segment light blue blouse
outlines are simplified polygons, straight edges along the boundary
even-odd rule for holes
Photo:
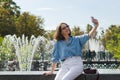
[[[60,60],[63,61],[67,58],[69,57],[76,56],[81,56],[82,50],[83,45],[86,43],[89,38],[89,35],[87,34],[83,34],[85,35],[77,36],[70,36],[67,44],[65,40],[55,41],[57,42],[55,42],[52,54],[52,60],[54,63],[58,63]]]

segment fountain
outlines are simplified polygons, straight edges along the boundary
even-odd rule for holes
[[[91,38],[91,39],[88,40],[85,45],[85,49],[88,50],[93,51],[94,49],[95,52],[102,51],[104,50],[104,46],[102,44],[100,40]]]
[[[18,37],[15,35],[11,36],[13,35],[8,35],[4,38],[7,38],[14,47],[15,51],[19,64],[20,71],[30,71],[31,69],[32,62],[34,54],[34,53],[38,51],[40,54],[45,54],[45,52],[48,53],[50,53],[51,49],[52,49],[51,42],[49,41],[45,38],[41,36],[38,36],[36,39],[36,37],[32,35],[30,38],[30,39],[29,41],[27,36],[26,38],[23,34],[22,38]]]
[[[8,38],[10,41],[12,45],[13,43],[14,49],[15,47],[15,52],[17,56],[19,63],[20,72],[21,71],[30,71],[31,67],[32,60],[35,50],[37,47],[39,42],[39,38],[35,38],[34,36],[31,36],[30,41],[28,41],[28,37],[25,37],[23,34],[22,38],[18,37],[18,39],[16,35],[10,36],[12,35],[7,35],[6,38]]]
[[[94,50],[96,52],[100,51],[100,48],[101,44],[100,40],[92,39],[90,39],[89,42],[89,48],[92,52]]]
[[[91,53],[94,52],[95,54],[92,54],[93,56],[95,56],[95,58],[96,60],[100,60],[100,53],[99,52],[104,52],[105,51],[104,46],[102,45],[101,41],[97,39],[93,39],[93,38],[90,39],[86,42],[86,44],[85,44],[85,50],[87,50],[88,52],[91,52]],[[90,55],[91,55],[91,54]]]

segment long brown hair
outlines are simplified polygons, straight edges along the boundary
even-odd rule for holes
[[[61,34],[62,30],[61,29],[61,25],[64,24],[68,27],[70,32],[69,35],[70,37],[71,35],[71,31],[68,24],[67,24],[63,22],[58,25],[54,34],[53,37],[55,39],[58,41],[60,40],[64,40],[65,39],[63,35]]]

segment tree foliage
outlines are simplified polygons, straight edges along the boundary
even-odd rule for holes
[[[11,16],[18,17],[20,14],[20,7],[12,0],[0,0],[0,6],[6,10],[8,11]]]
[[[86,28],[87,26],[86,31],[88,33],[92,30],[92,26],[93,25],[87,24]]]
[[[55,32],[55,30],[46,30],[45,35],[44,33],[44,37],[50,40],[53,40],[53,36]]]
[[[119,58],[120,60],[120,26],[115,25],[111,25],[106,31],[105,34],[102,39],[102,42],[104,42],[106,49],[112,52],[113,53],[115,58]]]
[[[2,45],[3,37],[0,37],[0,47]]]
[[[11,16],[9,12],[5,9],[1,7],[0,8],[0,35],[3,36],[10,34],[12,34],[16,33],[15,23],[14,20],[13,16]]]
[[[30,37],[32,35],[38,36],[39,35],[43,35],[45,31],[43,28],[44,24],[42,23],[44,23],[44,19],[42,17],[38,16],[31,15],[29,12],[22,12],[24,13],[20,14],[20,7],[18,6],[17,5],[13,0],[0,0],[0,34],[3,38],[5,35],[12,34],[10,35],[15,34],[18,36],[22,36],[24,34],[26,36]]]
[[[40,17],[35,17],[37,16],[32,15],[28,12],[23,12],[25,13],[21,14],[16,22],[17,30],[17,34],[18,36],[22,36],[24,34],[26,36],[30,37],[32,35],[38,36],[39,35],[43,35],[45,31],[44,31],[43,27],[44,23],[43,25],[44,21],[44,19]]]
[[[4,38],[4,40],[3,40],[1,45],[0,46],[0,61],[8,60],[12,60],[15,56],[14,49],[13,45],[11,44],[8,38]]]
[[[74,26],[74,27],[71,32],[73,36],[77,36],[80,35],[85,33],[79,28],[81,27],[78,26]]]
[[[16,32],[15,21],[20,14],[20,7],[16,5],[16,3],[12,0],[0,0],[0,35],[4,37],[5,35],[12,34],[16,34]]]

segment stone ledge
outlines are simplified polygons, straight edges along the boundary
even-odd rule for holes
[[[48,76],[40,75],[0,75],[0,80],[54,80],[55,75]],[[99,79],[100,80],[120,80],[120,74],[100,74]],[[95,74],[88,74],[90,75],[86,75],[87,79],[88,80],[96,80],[96,76],[98,75]],[[83,75],[81,75],[74,80],[85,80],[85,75],[81,74]]]
[[[24,72],[20,71],[13,72],[15,71],[11,72],[10,71],[8,72],[5,71],[3,72],[4,71],[0,72],[0,80],[54,80],[55,74],[58,72],[56,71],[54,75],[48,76],[43,75],[44,71],[24,71],[26,72],[22,71]],[[101,69],[99,70],[98,68],[99,76],[99,80],[120,80],[120,69]],[[88,80],[96,80],[97,74],[82,74],[75,79],[76,80],[85,80],[85,75],[87,79]]]

